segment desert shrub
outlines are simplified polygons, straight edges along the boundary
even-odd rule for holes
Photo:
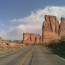
[[[50,42],[51,43],[46,46],[51,49],[51,51],[55,53],[64,58],[65,58],[65,46],[64,35],[63,38],[61,40],[55,41],[54,40]]]
[[[48,46],[48,43],[40,43],[39,45],[47,47],[45,46]]]
[[[26,43],[24,44],[27,46],[31,45],[32,44]]]
[[[45,46],[43,45],[45,44],[41,43],[38,45]]]
[[[65,35],[60,38],[62,39],[60,40],[65,41]]]

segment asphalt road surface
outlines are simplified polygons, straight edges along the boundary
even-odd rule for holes
[[[0,56],[0,65],[65,65],[65,60],[59,57],[48,50],[41,46],[31,46],[26,48],[25,48],[12,53],[6,55]]]

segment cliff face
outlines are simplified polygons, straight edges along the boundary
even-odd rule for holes
[[[56,17],[54,16],[45,15],[45,20],[43,24],[42,31],[43,42],[46,43],[51,41],[52,40],[60,39],[59,34],[59,23]]]
[[[28,33],[24,33],[23,36],[23,43],[27,43],[34,44],[38,44],[42,42],[42,37],[40,35],[33,33],[34,34]]]
[[[46,31],[55,32],[58,34],[59,30],[59,23],[56,17],[55,16],[51,16],[45,15],[45,20],[43,24],[43,28],[45,29],[42,30]]]
[[[22,36],[24,36],[23,40],[24,38],[23,42],[26,43],[36,44],[43,43],[48,43],[53,40],[56,40],[61,39],[61,36],[65,35],[65,19],[63,18],[61,18],[61,22],[60,25],[56,17],[57,16],[53,16],[45,15],[45,21],[43,22],[42,31],[42,36],[36,34],[32,34],[26,33]]]
[[[2,38],[0,36],[0,41],[2,41]]]
[[[61,36],[65,35],[65,18],[61,18],[60,29],[60,36]]]

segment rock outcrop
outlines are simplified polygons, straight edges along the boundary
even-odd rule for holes
[[[45,15],[45,21],[43,22],[42,31],[42,36],[35,34],[24,33],[23,37],[24,35],[23,42],[24,43],[36,44],[43,43],[48,43],[53,40],[57,40],[61,39],[61,36],[65,35],[65,19],[63,18],[61,18],[61,22],[60,25],[56,17],[57,16],[53,16]]]
[[[2,41],[2,38],[0,36],[0,41]]]
[[[27,43],[34,44],[38,44],[42,42],[42,37],[39,35],[35,33],[31,34],[33,33],[23,33],[23,43]]]
[[[60,29],[60,37],[64,35],[65,35],[65,18],[61,18]]]
[[[22,44],[22,40],[14,40],[14,43]]]
[[[58,32],[59,34],[59,23],[56,17],[57,16],[53,16],[45,15],[45,20],[42,27],[42,32],[43,42],[46,43],[51,41],[52,40],[60,39]]]

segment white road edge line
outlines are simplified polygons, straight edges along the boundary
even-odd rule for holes
[[[56,56],[64,61],[65,61],[65,59],[57,55],[54,56]],[[49,50],[48,49],[48,51],[49,51]],[[51,51],[50,50],[50,52],[51,52]]]
[[[65,59],[57,55],[56,56],[65,61]]]

